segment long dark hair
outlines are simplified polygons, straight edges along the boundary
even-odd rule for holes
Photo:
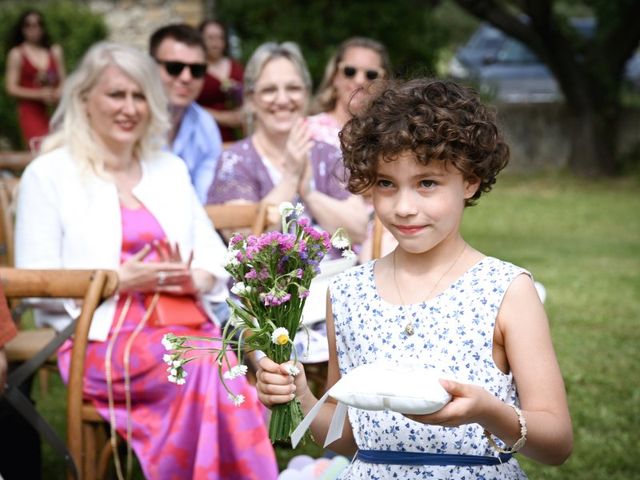
[[[25,41],[23,30],[25,22],[28,16],[32,15],[36,15],[39,19],[42,31],[42,35],[39,42],[40,46],[47,48],[51,47],[51,40],[46,27],[43,14],[38,9],[26,9],[20,16],[14,26],[8,43],[10,48],[20,45]]]
[[[224,38],[225,46],[223,50],[223,56],[230,57],[230,49],[229,34],[228,29],[226,24],[218,20],[212,19],[205,19],[199,24],[198,29],[202,35],[204,35],[204,31],[207,26],[211,24],[217,25],[222,29]]]

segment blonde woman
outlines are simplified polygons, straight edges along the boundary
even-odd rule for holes
[[[222,264],[226,248],[213,229],[191,185],[186,165],[181,159],[161,149],[169,126],[167,102],[153,59],[139,51],[115,44],[101,43],[91,48],[66,84],[60,105],[53,118],[54,131],[42,145],[42,155],[32,162],[22,177],[18,202],[16,233],[16,264],[22,268],[101,268],[117,270],[120,282],[118,294],[99,308],[92,323],[86,361],[84,392],[105,419],[110,418],[124,438],[128,421],[132,428],[131,442],[146,478],[160,479],[179,478],[231,478],[241,470],[248,479],[276,478],[278,469],[254,389],[241,377],[235,385],[246,401],[237,409],[219,381],[215,365],[197,360],[186,365],[190,380],[180,388],[168,382],[162,339],[167,332],[186,335],[219,335],[219,327],[209,319],[196,326],[174,324],[162,327],[146,325],[136,332],[146,315],[145,299],[156,293],[169,293],[182,298],[223,303],[228,294],[226,288],[227,275]],[[70,341],[60,349],[59,362],[63,379],[69,377]],[[61,310],[38,317],[59,327],[71,319]],[[134,408],[127,412],[124,378],[127,367],[131,381],[129,389]],[[131,358],[128,368],[124,358],[131,339]]]

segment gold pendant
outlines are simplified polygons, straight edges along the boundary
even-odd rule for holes
[[[412,323],[408,323],[405,328],[405,333],[410,336],[414,334],[414,327]]]

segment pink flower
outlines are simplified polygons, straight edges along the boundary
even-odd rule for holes
[[[244,240],[244,237],[240,234],[236,234],[231,237],[230,242],[229,242],[231,246],[234,246],[240,243]]]
[[[300,289],[299,292],[298,297],[301,299],[307,298],[309,296],[310,292],[308,289]]]

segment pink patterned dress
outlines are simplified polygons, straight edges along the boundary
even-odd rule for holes
[[[181,386],[167,382],[167,366],[161,359],[166,352],[160,341],[166,333],[215,336],[219,335],[219,328],[211,322],[197,329],[177,326],[161,328],[145,327],[136,337],[131,350],[130,369],[132,409],[131,413],[132,445],[146,478],[162,480],[205,479],[256,479],[265,480],[277,478],[278,473],[274,450],[268,438],[265,422],[264,409],[258,401],[255,389],[242,377],[231,381],[230,386],[235,392],[245,396],[245,403],[238,407],[234,406],[218,377],[217,367],[209,360],[196,360],[185,365],[188,375],[186,384]],[[124,438],[126,426],[123,355],[126,342],[145,312],[141,295],[134,297],[112,352],[113,385],[117,430]],[[121,261],[124,261],[152,240],[165,238],[165,234],[156,220],[146,208],[132,209],[121,207],[123,236]],[[91,342],[88,347],[85,365],[84,395],[90,399],[104,418],[109,418],[105,360],[108,342]],[[59,365],[63,378],[67,383],[71,354],[71,342],[67,342],[59,352]],[[124,304],[124,295],[119,299],[109,339],[113,333]]]
[[[307,118],[308,127],[314,140],[327,143],[339,149],[341,149],[339,137],[339,133],[342,128],[341,126],[333,116],[326,112],[323,112]]]

